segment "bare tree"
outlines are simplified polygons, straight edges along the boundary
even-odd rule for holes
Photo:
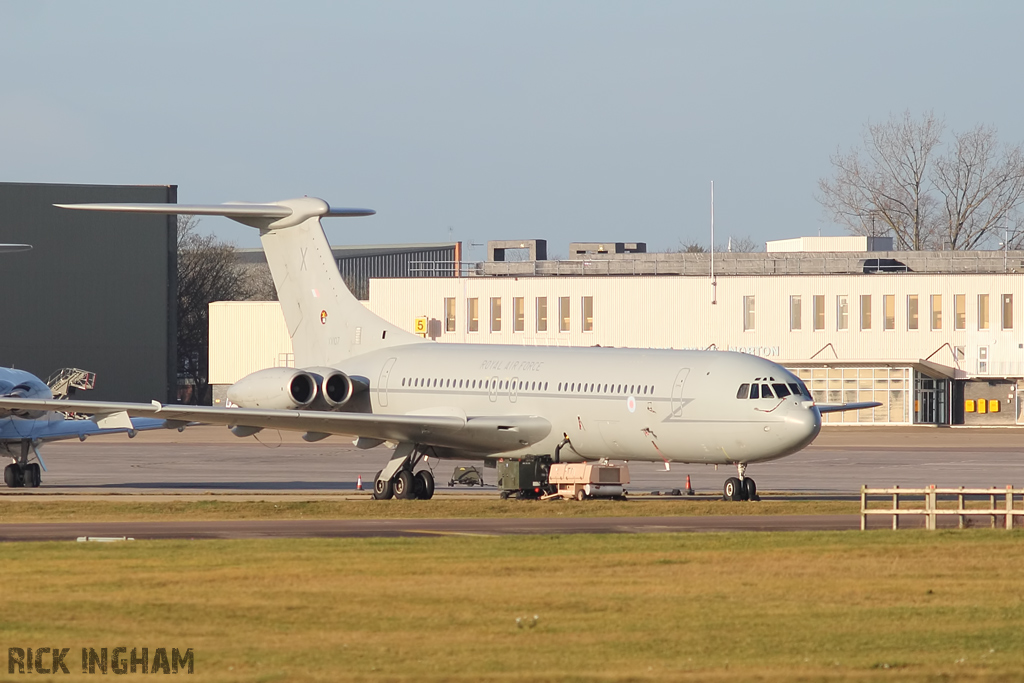
[[[667,252],[672,253],[707,253],[708,251],[707,247],[695,240],[689,240],[685,241],[681,239],[677,248],[673,249],[671,248],[667,249]]]
[[[834,178],[820,179],[818,199],[835,220],[844,225],[853,233],[870,236],[892,234],[899,249],[919,250],[933,246],[937,232],[937,200],[930,194],[929,169],[945,125],[930,112],[919,120],[913,119],[908,111],[899,117],[893,115],[886,123],[870,124],[866,127],[862,148],[856,148],[845,154],[838,152],[830,158],[835,170]]]
[[[1024,198],[1024,151],[1020,145],[1008,146],[1000,145],[993,127],[980,125],[972,130],[955,135],[952,147],[946,155],[936,160],[933,177],[939,192],[944,196],[945,218],[942,228],[942,239],[952,249],[977,249],[994,236],[1003,239],[1003,230],[1009,230],[1013,214]]]
[[[764,243],[756,241],[751,236],[737,237],[731,236],[728,241],[724,249],[719,246],[718,251],[724,251],[736,253],[755,253],[765,251]]]
[[[188,380],[193,388],[187,402],[195,403],[208,402],[209,304],[214,301],[246,299],[247,295],[245,275],[237,263],[233,246],[210,235],[203,236],[197,231],[198,217],[178,216],[178,326],[177,350],[179,378]]]
[[[243,281],[241,294],[245,300],[256,301],[278,301],[276,288],[268,263],[254,263],[243,267]]]

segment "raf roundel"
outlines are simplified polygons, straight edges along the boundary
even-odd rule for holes
[[[636,409],[636,399],[632,396],[627,397],[627,408],[630,413],[634,413]]]
[[[321,324],[326,324],[327,319],[328,315],[326,311],[327,310],[322,310],[320,314],[320,318]]]

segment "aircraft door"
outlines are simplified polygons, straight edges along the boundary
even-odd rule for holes
[[[497,376],[491,378],[489,382],[489,400],[492,402],[496,402],[499,383],[499,380]]]
[[[377,396],[379,405],[385,408],[388,404],[388,398],[387,389],[390,373],[397,359],[391,358],[386,361],[383,367],[380,375],[377,387]]]
[[[517,387],[519,380],[515,377],[511,379],[511,384],[509,390],[509,399],[511,403],[516,403],[517,399],[518,387]]]
[[[679,370],[672,385],[671,396],[671,418],[678,418],[682,416],[682,411],[687,402],[683,400],[683,391],[690,369],[684,368]]]

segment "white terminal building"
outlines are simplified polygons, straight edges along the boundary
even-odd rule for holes
[[[489,243],[489,259],[480,263],[418,262],[412,270],[417,276],[370,279],[368,307],[384,319],[441,343],[460,343],[732,350],[770,358],[797,373],[821,402],[879,401],[881,408],[825,415],[825,423],[906,425],[913,424],[987,426],[1024,424],[1024,406],[1018,397],[1024,373],[1024,251],[893,252],[891,238],[845,237],[807,237],[769,242],[766,253],[714,253],[684,253],[646,253],[644,243],[573,243],[570,260],[547,260],[544,240]],[[217,302],[210,306],[210,380],[220,401],[227,386],[254,370],[292,363],[290,339],[277,302]],[[507,260],[515,252],[526,260]]]

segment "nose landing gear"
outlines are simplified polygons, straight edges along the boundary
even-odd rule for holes
[[[731,477],[726,480],[723,491],[725,500],[732,501],[740,501],[744,500],[755,501],[760,500],[754,480],[744,476],[746,465],[745,463],[737,463],[738,477]]]

